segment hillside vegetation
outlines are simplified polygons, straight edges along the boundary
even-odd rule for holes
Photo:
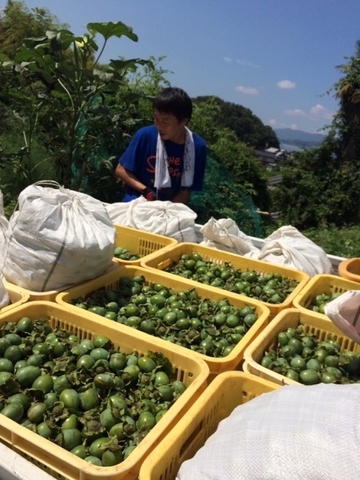
[[[240,105],[224,101],[217,97],[202,96],[204,97],[197,97],[193,100],[197,103],[206,102],[212,99],[215,104],[219,107],[219,114],[213,118],[214,124],[220,128],[227,128],[233,131],[240,141],[256,149],[264,149],[268,147],[274,147],[279,148],[279,141],[273,129],[269,126],[265,126],[259,118],[253,114],[251,110]]]

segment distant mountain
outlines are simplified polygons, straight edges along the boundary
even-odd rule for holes
[[[325,136],[321,134],[305,132],[300,130],[295,130],[288,128],[282,129],[273,129],[280,143],[285,143],[290,145],[294,145],[301,148],[301,147],[310,148],[319,146],[325,138]]]

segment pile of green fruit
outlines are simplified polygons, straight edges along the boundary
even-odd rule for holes
[[[116,247],[114,250],[114,257],[122,260],[129,261],[133,261],[137,260],[141,258],[140,256],[131,252],[127,249],[120,247]]]
[[[197,252],[190,254],[183,254],[177,262],[173,261],[170,265],[164,268],[164,271],[208,285],[250,297],[254,299],[273,304],[282,304],[297,286],[299,282],[293,279],[283,276],[278,273],[260,273],[255,271],[235,269],[231,264],[226,262],[222,264],[204,260]]]
[[[72,303],[76,306],[97,314],[114,321],[134,328],[184,347],[211,357],[226,357],[240,341],[258,318],[255,306],[245,305],[241,308],[232,306],[226,298],[219,301],[207,298],[200,298],[195,289],[177,292],[160,283],[147,285],[143,276],[135,276],[134,278],[120,277],[118,290],[109,290],[101,289],[91,293],[85,298],[74,299]]]
[[[301,324],[295,328],[288,328],[277,335],[276,343],[273,347],[266,350],[260,361],[261,366],[265,367],[290,379],[305,385],[311,385],[321,383],[334,383],[341,384],[356,383],[360,382],[360,354],[351,351],[341,352],[339,343],[332,339],[330,335],[324,340],[320,340],[316,335],[307,333]]]
[[[101,466],[113,466],[127,458],[136,447],[186,389],[185,384],[174,377],[172,365],[163,354],[151,352],[144,356],[122,353],[119,348],[115,348],[109,339],[101,334],[92,339],[82,339],[60,328],[53,329],[42,319],[33,321],[26,316],[13,323],[7,322],[1,327],[0,348],[0,413],[94,465]]]
[[[319,294],[312,298],[311,303],[308,308],[309,310],[320,313],[324,314],[325,312],[325,305],[330,302],[341,296],[343,292],[334,292],[330,293],[323,293]]]

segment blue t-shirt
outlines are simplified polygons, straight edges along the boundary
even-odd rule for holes
[[[156,151],[158,133],[155,126],[148,126],[137,131],[126,150],[119,160],[119,163],[126,169],[134,173],[136,176],[145,186],[154,190]],[[171,188],[159,189],[156,197],[160,200],[171,200],[176,193],[181,190],[181,179],[183,168],[184,144],[177,144],[170,141],[164,141],[165,146],[168,158],[169,167],[169,171],[171,179]],[[194,181],[189,190],[194,191],[201,191],[203,187],[207,153],[205,143],[202,138],[193,133],[195,152]],[[124,195],[123,202],[128,202],[140,196],[139,192],[127,186]]]

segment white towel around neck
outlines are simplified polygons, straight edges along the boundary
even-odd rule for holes
[[[155,171],[155,177],[154,186],[158,189],[171,187],[171,178],[170,178],[168,161],[166,149],[164,143],[158,134],[157,141]],[[192,187],[194,177],[195,155],[195,147],[192,133],[186,126],[185,129],[186,137],[185,135],[184,157],[181,184],[182,187]]]

